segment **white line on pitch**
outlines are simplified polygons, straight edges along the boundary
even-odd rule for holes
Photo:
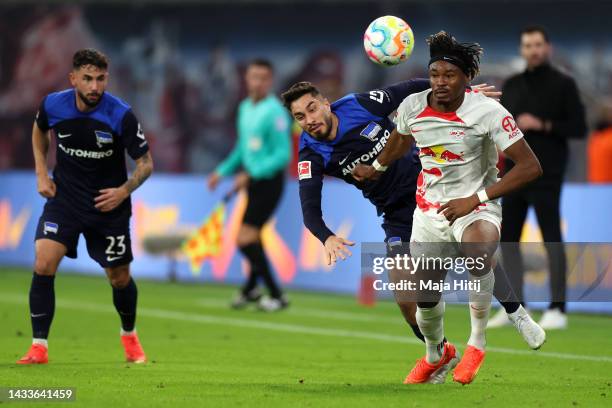
[[[409,344],[423,344],[418,340],[410,337],[349,330],[316,327],[263,321],[259,320],[227,317],[222,317],[203,314],[194,314],[168,310],[139,307],[137,312],[140,316],[217,325],[268,330],[336,337],[341,337]],[[488,347],[486,350],[505,354],[552,358],[571,360],[602,362],[612,363],[612,357],[606,356],[594,356],[555,352],[519,350],[499,347]],[[87,311],[107,313],[115,313],[112,307],[98,304],[62,300],[58,300],[57,306],[59,307],[81,311]],[[16,304],[27,304],[27,298],[10,294],[1,294],[0,302]]]
[[[372,314],[368,314],[349,312],[335,311],[315,308],[294,306],[292,305],[287,311],[286,313],[298,316],[311,317],[341,320],[381,323],[389,323],[396,324],[403,323],[399,310],[397,317],[391,317]],[[195,304],[205,308],[218,309],[222,309],[226,310],[228,307],[228,302],[222,299],[201,299],[196,301]]]

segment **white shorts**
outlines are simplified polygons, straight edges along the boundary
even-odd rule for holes
[[[414,212],[411,239],[411,251],[414,257],[426,248],[427,256],[460,256],[459,247],[463,234],[466,228],[477,220],[485,220],[490,222],[495,225],[499,234],[501,226],[502,214],[501,206],[498,200],[494,200],[486,203],[486,205],[478,207],[469,214],[458,219],[451,226],[444,215],[436,213],[436,210],[429,210],[426,214],[417,207]],[[418,243],[429,244],[440,243],[440,245],[418,245]],[[448,253],[450,249],[452,253]]]

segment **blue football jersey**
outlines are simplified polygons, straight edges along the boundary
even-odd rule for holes
[[[53,172],[53,178],[58,188],[54,199],[65,203],[81,214],[98,214],[94,200],[101,189],[121,186],[127,179],[125,151],[135,160],[144,155],[149,149],[141,126],[127,103],[105,91],[97,106],[92,111],[82,112],[77,109],[74,88],[50,94],[43,99],[36,117],[37,126],[43,131],[53,130],[57,141],[56,158],[56,165]],[[132,211],[129,198],[111,212],[124,214]]]
[[[332,233],[323,221],[321,209],[321,192],[324,175],[336,177],[358,188],[376,207],[379,215],[385,213],[385,209],[394,208],[407,200],[414,200],[417,179],[420,168],[417,150],[413,148],[407,155],[391,164],[378,180],[359,182],[353,178],[351,173],[357,164],[371,164],[382,150],[395,126],[389,116],[408,95],[426,90],[430,87],[428,80],[417,79],[403,82],[384,88],[373,90],[366,93],[348,94],[331,105],[331,109],[338,119],[337,137],[332,141],[321,141],[314,138],[304,131],[300,138],[298,171],[300,196],[305,226],[324,243]]]

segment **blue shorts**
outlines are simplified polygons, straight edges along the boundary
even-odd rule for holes
[[[130,215],[111,215],[107,217],[102,213],[94,217],[81,214],[73,210],[70,206],[55,199],[49,199],[45,205],[36,230],[35,240],[48,239],[61,243],[67,248],[67,256],[71,258],[77,258],[77,247],[80,234],[84,235],[89,256],[104,268],[129,264],[133,259],[131,244],[129,223]]]
[[[382,228],[385,232],[385,243],[387,243],[388,251],[389,253],[393,252],[392,247],[400,248],[403,244],[407,248],[410,242],[411,237],[414,211],[416,207],[416,202],[414,198],[391,208],[387,208],[384,212]]]

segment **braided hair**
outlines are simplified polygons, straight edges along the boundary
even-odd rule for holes
[[[430,50],[430,60],[429,65],[438,60],[445,60],[459,67],[471,81],[479,72],[480,57],[483,52],[483,48],[477,43],[460,43],[450,34],[444,31],[441,31],[430,36],[427,40]]]

